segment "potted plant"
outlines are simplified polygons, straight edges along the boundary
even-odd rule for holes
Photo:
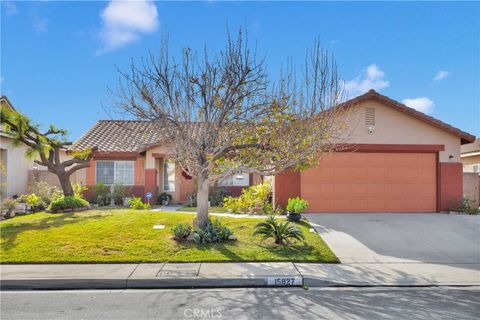
[[[169,204],[172,199],[172,195],[169,194],[165,192],[164,192],[160,194],[157,199],[157,204],[159,204],[165,206]]]
[[[301,197],[298,197],[294,198],[290,198],[288,199],[288,203],[286,208],[287,214],[287,219],[288,221],[297,222],[301,219],[301,213],[308,207],[308,203],[306,200],[299,198]]]

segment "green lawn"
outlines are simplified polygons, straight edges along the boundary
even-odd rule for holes
[[[208,211],[210,212],[208,213],[227,213],[228,211],[228,210],[222,207],[210,207]],[[179,209],[176,211],[192,212],[196,212],[197,208],[195,207],[183,207]]]
[[[262,242],[260,236],[252,236],[253,226],[261,219],[221,217],[221,219],[234,233],[239,240],[221,244],[212,244],[176,243],[171,237],[171,227],[177,223],[190,223],[194,216],[184,213],[125,210],[93,210],[81,212],[60,214],[37,213],[5,220],[0,223],[1,244],[0,255],[2,263],[59,263],[88,262],[149,262],[174,261],[178,262],[201,261],[285,261],[338,262],[337,258],[317,234],[309,232],[310,225],[304,220],[297,225],[305,232],[306,239],[305,243],[297,243],[287,248],[274,246],[270,240]],[[167,228],[160,230],[153,230],[154,224],[164,224]]]

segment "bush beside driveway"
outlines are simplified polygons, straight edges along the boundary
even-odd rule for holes
[[[13,218],[0,223],[1,241],[0,253],[2,263],[51,263],[116,262],[209,262],[236,261],[241,262],[272,261],[323,262],[330,263],[339,261],[318,234],[309,232],[310,226],[305,220],[297,224],[305,234],[305,242],[298,242],[288,247],[274,246],[270,240],[262,241],[260,236],[253,236],[254,224],[265,219],[220,217],[221,221],[237,235],[237,241],[215,244],[176,243],[172,238],[171,228],[178,223],[191,223],[193,216],[182,213],[126,210],[94,210],[81,212],[58,214],[39,213]],[[153,225],[165,225],[164,229],[158,230],[153,228]]]

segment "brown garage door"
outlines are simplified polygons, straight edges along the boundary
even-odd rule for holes
[[[310,203],[307,212],[436,212],[436,153],[377,153],[343,152],[333,154],[321,160],[319,166],[302,172],[301,179],[301,196]]]

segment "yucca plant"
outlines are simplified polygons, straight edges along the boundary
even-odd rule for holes
[[[284,245],[288,245],[288,240],[291,239],[302,240],[305,238],[303,232],[298,228],[290,224],[290,222],[286,221],[282,223],[277,221],[274,215],[270,215],[264,222],[256,223],[255,228],[254,235],[262,235],[264,239],[270,238],[274,238],[276,244],[286,246]]]

